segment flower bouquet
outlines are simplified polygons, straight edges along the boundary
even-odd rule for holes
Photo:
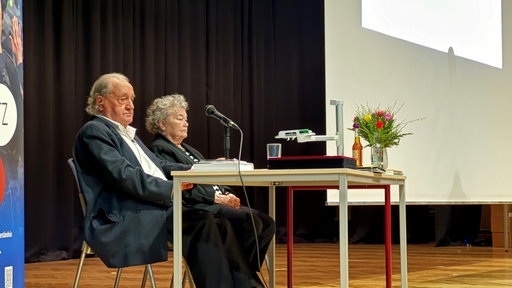
[[[353,120],[353,126],[350,130],[357,130],[360,137],[364,139],[372,146],[376,143],[375,138],[377,136],[382,147],[385,148],[396,146],[400,143],[401,138],[408,135],[412,135],[412,133],[403,131],[407,124],[421,119],[397,121],[396,116],[403,106],[396,107],[396,102],[393,106],[382,109],[378,106],[375,109],[368,106],[358,105],[357,107],[356,114]]]

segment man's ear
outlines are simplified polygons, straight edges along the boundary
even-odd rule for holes
[[[104,102],[103,96],[100,95],[96,97],[96,105],[99,106],[97,105],[102,105]]]
[[[103,96],[100,95],[96,97],[95,102],[97,110],[101,112],[102,110],[103,112],[103,108],[104,100]]]

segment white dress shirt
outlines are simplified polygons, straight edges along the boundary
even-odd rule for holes
[[[167,181],[167,179],[163,173],[149,158],[135,140],[136,128],[130,126],[126,127],[126,128],[119,123],[101,115],[97,115],[113,123],[117,130],[132,150],[137,158],[143,169],[145,173],[162,179]]]

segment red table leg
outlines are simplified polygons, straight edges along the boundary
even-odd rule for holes
[[[287,287],[293,287],[293,244],[294,240],[293,231],[294,230],[293,226],[293,187],[288,187],[287,194],[287,267],[288,271],[287,276]]]
[[[392,248],[391,215],[391,211],[390,190],[390,186],[385,186],[384,191],[385,189],[385,238],[386,272],[386,288],[392,288]]]
[[[386,276],[386,288],[392,288],[392,236],[391,213],[391,206],[390,185],[377,185],[373,186],[367,185],[350,185],[348,189],[384,189],[385,193],[385,254]],[[338,187],[330,186],[325,187],[321,186],[315,187],[303,186],[297,187],[288,187],[287,194],[287,267],[288,271],[287,276],[287,287],[293,287],[293,219],[293,190],[311,190],[334,189],[338,189]],[[342,219],[338,221],[347,221]]]

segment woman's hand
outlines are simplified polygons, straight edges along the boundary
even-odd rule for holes
[[[228,194],[224,195],[222,194],[218,194],[216,195],[215,196],[215,203],[224,205],[229,206],[235,208],[240,208],[240,199],[236,196],[233,194]]]

